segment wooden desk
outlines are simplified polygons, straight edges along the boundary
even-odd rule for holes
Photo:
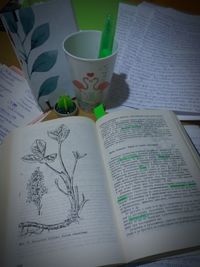
[[[0,3],[0,9],[1,11],[8,2],[8,0],[1,0]]]
[[[190,0],[147,0],[147,2],[148,2],[160,5],[166,7],[171,7],[180,11],[181,11],[195,15],[200,15],[200,1],[192,0],[188,1]]]
[[[94,114],[86,112],[80,109],[79,110],[77,115],[80,116],[82,116],[90,118],[95,121],[96,120]],[[48,120],[60,118],[54,110],[53,110],[41,121],[46,121]]]

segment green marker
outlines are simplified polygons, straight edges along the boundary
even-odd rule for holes
[[[99,58],[102,58],[111,55],[112,53],[113,44],[114,36],[113,21],[110,15],[109,14],[106,18],[103,31],[102,31],[100,47],[99,52]]]

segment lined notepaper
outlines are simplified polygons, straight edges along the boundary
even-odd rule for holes
[[[160,7],[151,4],[143,3],[134,8],[130,5],[121,3],[119,7],[116,34],[120,47],[118,57],[115,68],[115,73],[119,74],[123,73],[126,74],[126,82],[128,85],[128,91],[127,96],[122,105],[137,108],[162,108],[171,110],[181,112],[184,114],[200,115],[200,51],[200,16],[194,16],[179,12],[169,8]]]

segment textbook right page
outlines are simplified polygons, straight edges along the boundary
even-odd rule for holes
[[[102,146],[102,151],[107,169],[109,186],[112,193],[113,204],[115,211],[124,251],[127,261],[130,261],[162,253],[195,246],[200,245],[200,159],[196,151],[193,147],[182,126],[176,118],[173,112],[154,110],[136,110],[108,114],[96,122]]]

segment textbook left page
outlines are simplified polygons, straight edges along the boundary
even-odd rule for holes
[[[1,231],[5,233],[4,237],[5,243],[0,245],[5,249],[5,266],[71,266],[95,266],[122,262],[122,258],[110,200],[107,188],[105,171],[99,147],[95,123],[87,118],[74,117],[59,119],[52,121],[43,122],[20,129],[16,129],[5,141],[1,149],[1,171],[1,180],[4,197],[2,210]]]

